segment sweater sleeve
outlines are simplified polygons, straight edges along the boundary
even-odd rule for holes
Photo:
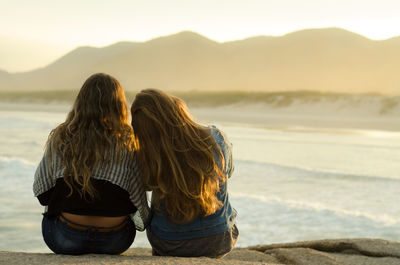
[[[52,165],[51,164],[55,161],[51,161],[53,160],[53,156],[51,156],[51,150],[49,146],[49,144],[45,151],[43,157],[38,166],[35,173],[34,178],[33,188],[33,192],[36,197],[45,192],[49,190],[55,186],[56,180],[54,176]],[[49,152],[50,156],[48,158],[47,155]]]
[[[144,231],[147,226],[150,222],[151,217],[150,213],[150,209],[148,205],[148,201],[146,192],[141,180],[139,171],[136,163],[136,159],[133,159],[133,165],[131,166],[132,170],[132,179],[130,192],[130,199],[137,209],[136,213],[130,215],[131,219],[134,221],[137,231]]]

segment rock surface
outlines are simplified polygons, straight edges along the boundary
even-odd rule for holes
[[[400,265],[400,243],[398,242],[376,239],[332,239],[330,240],[323,240],[300,242],[281,244],[275,244],[259,246],[249,247],[248,250],[255,250],[271,256],[275,257],[280,264],[303,265],[351,265],[375,265],[379,264],[386,265]]]
[[[260,264],[277,265],[277,264],[304,265],[400,265],[400,243],[396,242],[377,239],[333,239],[280,244],[276,244],[257,246],[246,248],[237,248],[222,259],[198,258],[156,257],[151,256],[151,250],[146,248],[135,248],[131,249],[119,256],[93,254],[78,256],[60,255],[40,253],[5,252],[0,250],[0,264],[32,265],[59,264],[169,264]]]

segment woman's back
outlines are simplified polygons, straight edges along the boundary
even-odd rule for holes
[[[205,127],[198,124],[193,121],[183,101],[159,90],[151,89],[146,89],[137,94],[131,108],[132,122],[138,153],[144,183],[147,188],[153,191],[152,200],[153,217],[150,226],[147,230],[149,240],[155,252],[162,255],[193,256],[204,255],[212,257],[220,256],[230,251],[237,239],[238,232],[235,225],[236,211],[231,207],[227,190],[227,180],[232,171],[231,145],[220,131],[215,127]],[[204,250],[193,254],[192,244]],[[216,242],[221,242],[219,246],[206,243],[211,239]]]
[[[122,252],[128,248],[135,238],[135,225],[128,216],[139,211],[141,218],[141,230],[149,215],[146,194],[139,180],[133,147],[133,133],[128,121],[126,102],[124,92],[118,81],[109,75],[100,73],[91,76],[87,79],[81,88],[70,112],[65,121],[52,130],[47,141],[45,153],[36,171],[33,189],[41,204],[47,206],[42,223],[42,230],[45,242],[55,253],[71,254],[102,253],[114,254]]]
[[[36,171],[33,189],[35,196],[37,196],[42,205],[48,205],[45,215],[49,217],[55,217],[63,213],[68,213],[78,215],[111,217],[126,216],[136,211],[139,206],[141,212],[145,211],[140,203],[137,207],[130,199],[131,195],[128,191],[134,191],[138,189],[138,174],[137,170],[138,166],[134,157],[134,152],[130,151],[116,159],[109,159],[97,164],[92,170],[89,181],[95,191],[95,196],[91,198],[76,191],[71,192],[70,186],[75,187],[80,186],[76,181],[66,182],[64,177],[65,173],[65,167],[62,158],[48,145],[46,152]],[[91,225],[104,226],[104,218],[99,222],[93,219]],[[134,201],[139,201],[142,197],[138,197]]]
[[[235,222],[236,216],[237,214],[235,209],[231,206],[227,189],[228,183],[226,181],[219,183],[219,189],[216,195],[217,199],[222,203],[221,207],[212,214],[205,216],[201,214],[197,215],[194,219],[187,223],[177,225],[171,222],[166,214],[165,207],[162,203],[159,209],[155,211],[151,221],[151,229],[158,237],[170,240],[178,240],[211,236],[225,231],[232,227]],[[230,177],[233,171],[232,157],[231,144],[219,129],[213,126],[208,129],[210,133],[217,143],[222,153],[224,159],[221,161],[216,153],[214,158],[221,169],[226,177]],[[224,166],[220,163],[225,162]]]

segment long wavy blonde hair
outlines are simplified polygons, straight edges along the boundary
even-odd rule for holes
[[[183,101],[160,90],[154,89],[146,89],[137,94],[131,108],[132,122],[138,158],[142,167],[143,184],[153,191],[152,205],[157,209],[163,202],[167,218],[174,223],[186,223],[191,221],[199,215],[206,216],[212,214],[222,206],[216,195],[219,190],[219,184],[225,181],[223,170],[224,160],[221,152],[209,129],[198,124],[193,121]],[[216,162],[215,155],[221,160],[220,167]]]
[[[96,192],[90,181],[90,178],[95,168],[100,164],[111,159],[117,159],[117,155],[126,155],[133,147],[133,135],[132,130],[129,124],[125,95],[123,89],[118,81],[114,77],[100,72],[89,77],[84,83],[78,94],[71,110],[67,116],[66,121],[55,128],[50,134],[47,142],[60,158],[65,168],[64,180],[70,189],[69,197],[76,189],[82,197],[87,195],[91,198],[95,198]]]

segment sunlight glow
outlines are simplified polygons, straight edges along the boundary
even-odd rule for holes
[[[168,35],[185,30],[194,31],[216,41],[222,42],[246,38],[259,35],[268,35],[279,36],[294,31],[309,28],[340,27],[376,40],[386,39],[400,35],[400,18],[398,14],[400,2],[395,0],[374,1],[370,0],[339,0],[335,1],[321,0],[307,0],[303,1],[293,0],[238,0],[234,1],[222,0],[217,1],[211,0],[182,0],[160,1],[154,0],[142,1],[134,0],[94,1],[63,0],[57,1],[45,0],[39,1],[17,0],[4,2],[0,11],[0,39],[22,39],[21,44],[11,48],[0,42],[0,69],[12,71],[26,70],[35,66],[41,66],[55,58],[55,54],[61,55],[66,51],[83,45],[104,46],[120,41],[145,41],[160,36]],[[33,57],[29,64],[17,55],[32,52],[44,54],[42,59]],[[47,43],[41,48],[33,48],[32,43]],[[8,60],[4,58],[16,55],[17,59]]]

